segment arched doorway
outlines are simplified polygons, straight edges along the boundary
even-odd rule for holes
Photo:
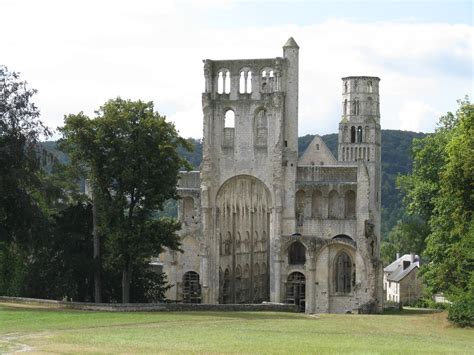
[[[182,288],[183,303],[201,303],[201,288],[199,282],[199,274],[193,271],[188,271],[183,275]]]
[[[302,273],[298,272],[294,272],[288,275],[286,286],[286,302],[288,303],[297,305],[300,311],[303,312],[305,311],[305,277]]]

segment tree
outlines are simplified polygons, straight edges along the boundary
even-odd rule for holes
[[[387,241],[382,241],[381,252],[383,261],[386,265],[394,261],[396,253],[400,253],[401,255],[408,254],[412,252],[418,255],[422,254],[426,248],[426,244],[425,240],[430,231],[430,230],[425,220],[415,215],[410,216],[403,216],[392,229],[389,233]]]
[[[154,211],[162,209],[166,199],[178,198],[176,189],[179,169],[189,164],[176,152],[180,146],[190,150],[190,144],[178,135],[173,124],[169,123],[155,111],[152,102],[132,101],[118,98],[107,102],[98,110],[96,119],[90,119],[82,113],[65,116],[65,125],[59,130],[64,134],[59,146],[70,155],[72,165],[76,167],[89,177],[94,193],[94,204],[97,210],[99,232],[104,236],[108,262],[117,265],[122,271],[122,302],[129,302],[130,288],[134,266],[161,252],[163,247],[178,249],[179,243],[176,233],[180,226],[175,220],[163,218],[157,220],[152,218]]]
[[[470,310],[466,317],[474,324],[474,298],[470,294],[474,288],[472,284],[474,280],[474,224],[473,220],[474,202],[474,105],[464,99],[455,115],[449,113],[440,119],[440,126],[435,133],[417,142],[414,152],[414,168],[413,173],[400,179],[400,183],[406,194],[405,200],[408,206],[408,211],[422,216],[428,221],[430,232],[426,239],[426,249],[424,254],[428,262],[421,270],[430,292],[443,292],[455,302],[452,310]],[[457,314],[456,319],[461,318]]]
[[[46,219],[33,194],[41,189],[41,184],[39,175],[41,163],[38,154],[40,150],[38,144],[39,138],[47,136],[51,133],[43,124],[39,118],[40,114],[38,108],[30,101],[37,91],[28,87],[26,82],[21,80],[19,73],[11,72],[4,66],[0,66],[0,242],[20,242],[26,245],[34,241],[34,236],[44,231]]]

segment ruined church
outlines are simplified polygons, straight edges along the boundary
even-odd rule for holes
[[[294,304],[307,313],[380,312],[382,307],[382,265],[380,261],[381,165],[381,138],[379,96],[379,77],[351,76],[342,78],[342,94],[337,159],[317,135],[304,152],[298,152],[298,115],[299,47],[292,37],[284,46],[282,57],[238,60],[204,60],[204,92],[202,96],[203,122],[203,155],[200,171],[182,172],[179,186],[178,216],[183,226],[180,232],[183,252],[167,251],[158,256],[171,287],[167,292],[167,299],[188,303],[233,304],[258,303],[265,301]]]

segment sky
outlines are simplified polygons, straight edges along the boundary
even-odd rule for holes
[[[93,118],[97,109],[109,99],[117,97],[154,102],[156,110],[174,123],[183,137],[202,138],[201,94],[204,88],[203,59],[228,59],[282,57],[282,47],[289,37],[293,36],[300,48],[299,97],[299,135],[336,133],[341,115],[341,77],[364,75],[380,77],[381,124],[383,129],[393,129],[432,132],[439,117],[448,111],[456,111],[456,100],[473,95],[473,1],[265,1],[211,0],[190,1],[100,0],[63,1],[57,0],[0,0],[0,31],[2,38],[0,49],[0,63],[17,72],[38,92],[34,99],[41,112],[43,123],[54,129],[63,124],[64,115],[82,111]]]

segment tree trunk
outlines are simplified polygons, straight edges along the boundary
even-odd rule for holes
[[[130,265],[126,265],[122,271],[122,303],[130,303],[130,291],[131,275],[132,271]]]
[[[92,187],[92,198],[93,206],[92,210],[93,218],[93,251],[94,273],[94,299],[96,303],[101,303],[101,290],[102,286],[101,275],[101,266],[100,243],[100,239],[98,227],[97,204],[95,191],[95,187]]]

